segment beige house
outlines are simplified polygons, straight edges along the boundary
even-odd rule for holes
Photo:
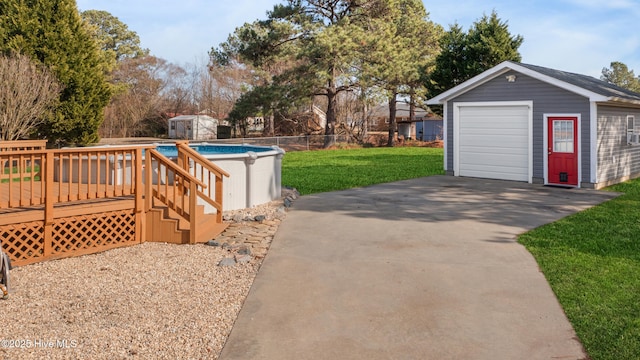
[[[168,137],[174,139],[202,140],[217,139],[217,128],[220,123],[218,120],[207,115],[181,115],[168,119]]]

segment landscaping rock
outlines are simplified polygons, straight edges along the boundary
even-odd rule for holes
[[[225,249],[229,250],[233,250],[239,247],[239,245],[231,243],[232,242],[229,242],[222,244],[222,248]]]
[[[238,264],[242,264],[249,263],[251,260],[252,259],[250,255],[236,255],[236,259],[235,260]]]
[[[255,216],[254,220],[258,222],[261,222],[265,220],[266,218],[266,216],[264,215],[258,215],[256,216]]]
[[[229,266],[233,266],[236,264],[236,260],[233,258],[223,258],[218,264],[218,266],[225,267]]]
[[[211,240],[207,242],[206,245],[210,246],[219,247],[220,245],[220,243],[214,240]]]
[[[246,246],[242,246],[238,249],[237,253],[241,255],[249,255],[251,254],[251,250]]]

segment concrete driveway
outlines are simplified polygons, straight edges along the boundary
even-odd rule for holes
[[[518,234],[610,199],[616,194],[588,190],[560,189],[515,182],[436,176],[344,191],[305,196],[297,200],[277,234],[222,353],[221,359],[580,359],[587,357],[572,328],[534,259],[515,239]]]

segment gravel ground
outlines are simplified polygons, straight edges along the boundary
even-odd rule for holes
[[[157,243],[146,243],[141,245],[117,249],[98,254],[53,261],[16,268],[11,271],[12,289],[9,299],[1,302],[0,353],[4,359],[153,359],[188,359],[217,358],[230,331],[258,269],[258,263],[238,264],[232,267],[221,267],[216,264],[229,253],[223,249],[201,245],[186,246]]]
[[[97,254],[51,261],[15,268],[10,272],[11,292],[8,300],[0,301],[0,357],[4,359],[216,359],[223,347],[261,263],[262,256],[256,256],[249,262],[226,267],[217,265],[223,258],[233,256],[227,248],[202,245],[177,245],[161,243],[145,243],[140,245],[116,249]],[[251,214],[264,213],[268,218],[283,204],[275,202],[260,209],[252,209]],[[272,234],[263,234],[270,243]]]

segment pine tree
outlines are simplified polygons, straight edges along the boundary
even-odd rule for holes
[[[445,91],[449,88],[457,85],[466,79],[469,72],[465,61],[466,39],[466,35],[458,24],[454,23],[449,29],[444,36],[440,39],[439,44],[441,51],[436,60],[435,68],[431,74],[425,74],[427,79],[427,87],[432,95],[438,94]]]
[[[63,87],[60,97],[59,105],[51,116],[37,130],[38,136],[49,139],[49,143],[86,145],[98,141],[97,131],[103,119],[103,111],[110,98],[110,90],[105,74],[108,66],[99,52],[98,44],[91,36],[78,11],[74,0],[5,0],[0,5],[0,53],[8,54],[14,52],[26,55],[33,60],[43,64],[51,70]]]
[[[490,16],[485,15],[473,24],[466,34],[458,24],[453,24],[440,42],[441,52],[436,59],[436,67],[432,74],[425,80],[432,95],[436,95],[457,85],[506,60],[521,61],[521,56],[518,50],[524,40],[521,35],[512,36],[509,32],[507,23],[500,20],[495,10]]]
[[[439,50],[437,44],[443,31],[441,27],[428,19],[428,15],[421,0],[384,0],[379,2],[374,17],[370,17],[365,23],[366,27],[362,42],[369,45],[359,49],[362,53],[362,76],[365,81],[385,90],[388,98],[389,108],[389,129],[387,145],[393,147],[396,128],[396,106],[398,94],[409,94],[412,102],[417,94],[421,92],[419,88],[421,75],[431,67]]]
[[[309,101],[313,96],[326,97],[327,103],[325,135],[334,135],[337,121],[337,98],[340,93],[354,88],[356,79],[351,75],[358,45],[355,40],[359,37],[360,28],[352,24],[355,17],[362,16],[363,1],[310,0],[288,0],[285,5],[276,5],[268,14],[268,19],[245,25],[237,29],[227,42],[211,52],[212,59],[223,63],[231,58],[236,58],[268,73],[267,82],[261,89],[262,93],[275,89],[287,89],[285,93],[280,94],[292,104],[298,103],[303,100]],[[330,139],[324,146],[331,146],[331,137],[326,138]]]
[[[615,61],[610,63],[610,68],[602,68],[601,79],[602,80],[621,87],[635,92],[640,92],[640,77],[636,77],[633,70],[630,70],[627,65],[621,62]]]
[[[490,16],[485,15],[478,21],[474,23],[468,34],[467,41],[469,54],[468,58],[474,60],[469,65],[469,71],[468,76],[472,77],[506,60],[521,62],[521,56],[518,50],[524,39],[520,35],[512,36],[509,32],[507,23],[501,21],[498,17],[497,13],[493,11]]]

